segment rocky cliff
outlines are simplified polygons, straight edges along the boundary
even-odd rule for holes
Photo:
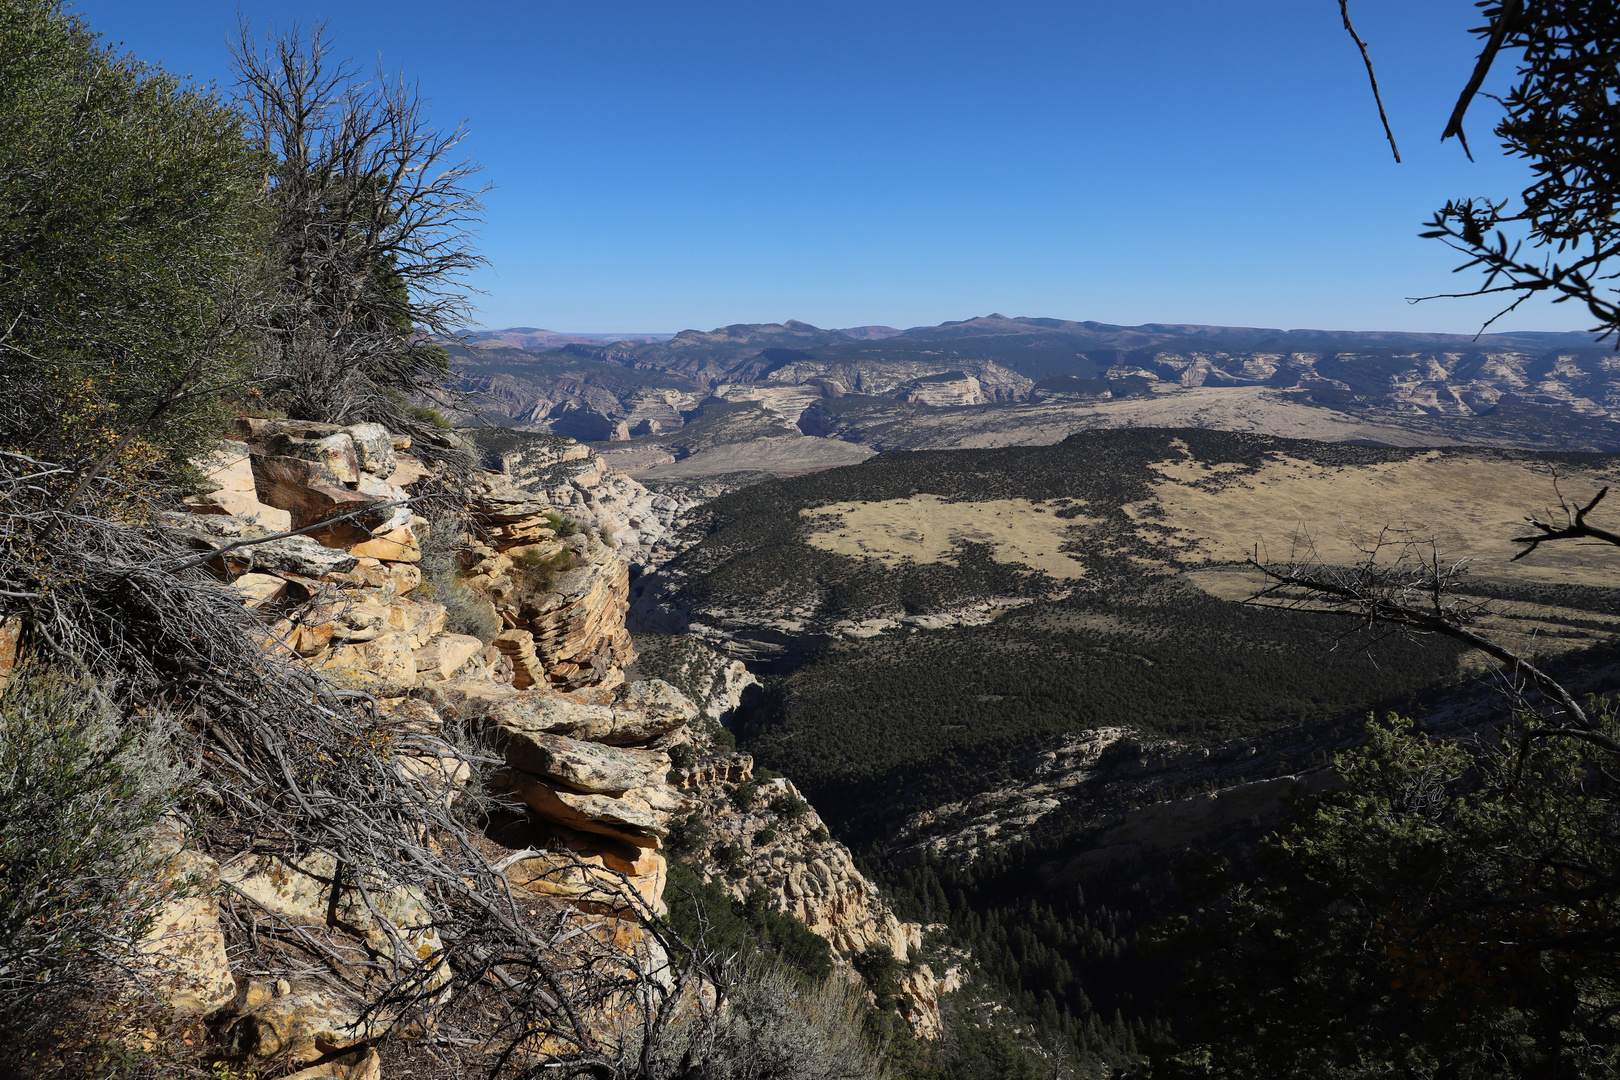
[[[400,768],[454,797],[473,772],[450,729],[463,732],[505,764],[484,780],[512,800],[490,828],[490,841],[511,852],[498,863],[514,886],[550,901],[623,919],[661,910],[665,867],[661,838],[690,800],[667,781],[669,747],[698,710],[673,688],[657,680],[625,682],[624,667],[635,658],[623,621],[628,567],[611,543],[497,473],[436,479],[433,499],[415,498],[434,472],[409,454],[409,443],[374,425],[346,426],[246,419],[223,452],[204,464],[215,490],[192,498],[167,524],[204,551],[215,550],[219,581],[260,617],[266,649],[375,699],[385,725],[435,749],[398,756]],[[368,901],[345,916],[350,895],[330,852],[294,854],[251,846],[237,853],[180,851],[180,869],[219,883],[218,899],[178,901],[164,912],[154,964],[167,967],[174,1010],[219,1017],[235,1054],[305,1060],[366,1038],[390,1017],[366,1011],[367,987],[438,951],[424,897],[384,875],[364,885]],[[262,983],[228,962],[241,926],[287,925],[309,960],[392,951],[392,929],[370,926],[376,909],[400,927],[424,926],[393,965]],[[449,971],[429,970],[426,986],[445,985]],[[431,524],[415,507],[440,515]]]
[[[698,490],[653,491],[607,463],[594,450],[570,437],[493,429],[473,432],[488,465],[513,486],[520,487],[551,508],[593,528],[616,547],[623,561],[638,568],[657,566],[683,549],[676,545],[676,525],[683,516],[712,496]]]
[[[494,758],[478,782],[500,798],[489,816],[490,858],[518,892],[628,928],[605,932],[631,953],[653,947],[633,929],[641,918],[665,911],[666,840],[677,820],[712,819],[718,836],[737,835],[748,867],[743,875],[710,869],[734,896],[760,885],[830,943],[843,962],[878,944],[915,959],[922,928],[898,922],[788,782],[775,780],[750,816],[733,796],[752,781],[751,760],[713,745],[713,736],[756,683],[743,667],[705,652],[669,669],[697,698],[639,668],[625,621],[628,575],[624,534],[656,539],[660,522],[644,488],[615,476],[579,444],[558,439],[550,459],[511,459],[505,472],[442,473],[412,457],[410,443],[375,425],[343,426],[248,418],[222,452],[202,464],[213,490],[190,498],[166,525],[207,554],[221,583],[259,618],[265,649],[375,702],[384,727],[403,736],[397,767],[449,800],[473,780],[478,755]],[[177,1015],[209,1016],[235,1055],[299,1063],[364,1043],[400,1017],[366,1005],[377,986],[407,979],[433,993],[450,991],[427,895],[382,871],[357,879],[329,851],[286,851],[251,843],[237,851],[189,850],[175,834],[172,870],[210,883],[202,898],[174,901],[163,912],[149,958]],[[307,975],[263,980],[231,959],[260,925],[286,928],[284,950]],[[938,992],[955,983],[914,964],[906,975],[908,1019],[924,1034],[938,1034]],[[764,814],[782,817],[780,835],[766,842]],[[375,1067],[359,1050],[347,1068]]]

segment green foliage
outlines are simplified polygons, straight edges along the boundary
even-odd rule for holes
[[[810,804],[802,798],[783,791],[771,799],[770,808],[787,821],[797,821],[804,817],[810,810]]]
[[[452,430],[452,424],[438,411],[428,406],[417,406],[409,408],[409,415],[418,421],[438,429],[447,431]]]
[[[561,575],[575,568],[577,561],[576,553],[567,547],[561,548],[549,555],[543,555],[537,547],[528,547],[513,562],[511,574],[529,595],[539,595],[552,591]]]
[[[747,781],[736,786],[729,794],[729,798],[734,807],[741,812],[746,812],[752,808],[758,797],[759,791],[759,784],[755,781]]]
[[[1533,178],[1521,194],[1522,206],[1510,208],[1508,199],[1474,198],[1448,201],[1422,236],[1438,239],[1470,258],[1459,270],[1479,267],[1487,276],[1474,294],[1509,295],[1503,314],[1536,294],[1585,305],[1604,337],[1620,332],[1620,305],[1615,304],[1612,288],[1597,284],[1614,278],[1613,261],[1620,258],[1620,226],[1614,210],[1620,183],[1620,74],[1613,59],[1620,51],[1620,7],[1612,0],[1528,0],[1479,0],[1486,22],[1472,31],[1484,41],[1476,72],[1463,92],[1442,137],[1463,136],[1463,116],[1501,50],[1519,57],[1516,82],[1503,96],[1491,95],[1503,108],[1495,130],[1505,153],[1526,160]],[[1530,249],[1506,235],[1522,229]]]
[[[955,1049],[946,1062],[945,1075],[962,1080],[991,1080],[1002,1075],[1062,1075],[1055,1065],[1065,1061],[1081,1076],[1105,1076],[1140,1068],[1139,1047],[1162,1035],[1153,1016],[1164,982],[1164,962],[1142,957],[1137,945],[1139,929],[1153,914],[1151,882],[1133,880],[1094,890],[1053,881],[1053,871],[1087,846],[1087,831],[1075,828],[1043,839],[980,852],[970,861],[928,855],[901,867],[870,867],[901,919],[945,924],[943,944],[971,955],[972,987],[955,996],[946,1012]],[[987,1001],[1000,1005],[999,1013],[984,1006]]]
[[[886,1012],[892,1010],[898,1002],[899,987],[898,980],[900,965],[889,945],[873,945],[855,957],[853,965],[875,997],[878,1010]]]
[[[667,841],[667,846],[672,855],[678,858],[700,854],[707,844],[712,831],[704,821],[700,812],[695,811],[679,819],[672,824]]]
[[[753,843],[757,846],[763,846],[774,842],[778,835],[774,827],[766,826],[755,831],[753,835]]]
[[[581,529],[578,522],[554,510],[547,510],[545,516],[549,526],[556,534],[558,538],[567,538],[578,534]]]
[[[170,762],[165,729],[151,722],[118,721],[90,687],[54,672],[21,669],[0,698],[0,828],[0,1045],[20,1050],[56,1008],[105,992],[151,924],[159,905],[191,884],[163,872],[167,860],[146,844],[146,832],[179,800],[184,773]]]
[[[1362,635],[1344,639],[1345,625],[1331,616],[1264,610],[1219,600],[1189,585],[1173,581],[1149,585],[1122,585],[1012,612],[991,624],[833,644],[769,689],[763,708],[744,730],[746,748],[760,760],[788,773],[835,829],[868,828],[874,804],[908,813],[967,797],[1020,775],[1011,763],[1063,732],[1122,726],[1151,736],[1207,746],[1296,724],[1356,714],[1455,677],[1460,647],[1433,639],[1420,645]]]
[[[457,561],[465,536],[461,522],[446,518],[433,523],[424,542],[419,566],[423,579],[413,592],[417,598],[443,604],[447,610],[446,628],[449,632],[474,636],[488,646],[501,630],[502,623],[492,603],[464,582]]]
[[[1263,844],[1259,879],[1247,883],[1219,864],[1190,863],[1182,881],[1197,910],[1163,929],[1164,946],[1187,963],[1187,981],[1171,1001],[1191,1021],[1180,1048],[1163,1052],[1163,1075],[1175,1077],[1364,1077],[1394,1075],[1606,1077],[1620,1067],[1615,1007],[1620,1000],[1620,850],[1613,811],[1620,789],[1608,770],[1613,756],[1590,743],[1552,735],[1532,720],[1478,760],[1461,746],[1429,737],[1404,719],[1369,724],[1367,744],[1334,760],[1346,787],[1321,798]],[[1599,711],[1608,736],[1620,730],[1611,708]]]
[[[8,389],[0,408],[0,444],[85,468],[105,456],[104,470],[126,488],[145,478],[165,487],[187,458],[209,445],[223,422],[219,395],[245,374],[249,360],[241,329],[252,317],[252,281],[265,233],[258,158],[244,139],[240,116],[209,93],[109,48],[53,0],[14,0],[0,6],[0,327],[0,381]]]
[[[743,900],[733,900],[716,884],[703,882],[678,853],[669,862],[669,885],[666,891],[670,923],[687,941],[697,941],[701,936],[708,948],[737,956],[743,965],[757,968],[776,963],[812,982],[827,978],[834,973],[828,943],[791,914],[773,909],[765,892],[755,889]]]

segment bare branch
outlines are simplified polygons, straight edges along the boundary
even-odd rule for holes
[[[1359,50],[1364,63],[1386,137],[1391,147],[1395,162],[1400,163],[1401,159],[1380,93],[1367,44],[1359,35],[1353,26],[1348,9],[1348,0],[1339,0],[1339,4],[1344,28],[1352,38]]]
[[[1483,610],[1456,594],[1456,584],[1466,572],[1466,559],[1447,563],[1435,542],[1394,538],[1388,528],[1368,550],[1364,560],[1353,567],[1337,568],[1326,565],[1312,552],[1307,559],[1280,566],[1261,562],[1257,553],[1247,562],[1273,582],[1250,597],[1247,603],[1284,608],[1314,610],[1359,619],[1368,625],[1385,624],[1409,633],[1442,635],[1479,650],[1534,686],[1564,713],[1570,727],[1588,733],[1587,740],[1620,754],[1620,743],[1607,736],[1588,716],[1564,686],[1529,661],[1468,626]],[[1427,557],[1413,558],[1415,550],[1427,548]],[[1392,561],[1385,556],[1390,549],[1397,553]]]
[[[1609,489],[1606,485],[1583,507],[1572,507],[1560,497],[1560,506],[1565,518],[1565,525],[1559,527],[1534,517],[1526,518],[1527,523],[1540,531],[1540,535],[1535,535],[1513,538],[1512,542],[1528,545],[1513,557],[1514,562],[1536,551],[1541,543],[1571,539],[1594,539],[1620,548],[1620,534],[1586,524],[1586,517],[1607,495]]]

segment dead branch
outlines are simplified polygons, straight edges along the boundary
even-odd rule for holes
[[[1390,144],[1395,162],[1400,163],[1401,159],[1381,96],[1367,44],[1359,35],[1352,24],[1348,8],[1348,0],[1339,0],[1339,4],[1344,28],[1358,47],[1366,69],[1386,138]]]
[[[1584,506],[1572,506],[1560,495],[1560,507],[1565,519],[1563,526],[1557,526],[1534,517],[1526,518],[1527,523],[1538,530],[1541,534],[1514,538],[1512,542],[1528,545],[1516,554],[1511,561],[1516,561],[1536,551],[1541,543],[1573,539],[1591,539],[1615,546],[1620,547],[1620,535],[1588,524],[1585,517],[1607,496],[1609,489],[1606,485]]]
[[[1311,610],[1358,619],[1367,625],[1384,624],[1408,633],[1441,635],[1474,647],[1535,687],[1564,713],[1569,728],[1585,733],[1583,739],[1620,755],[1620,743],[1602,731],[1561,683],[1525,658],[1469,627],[1483,609],[1459,596],[1455,587],[1466,571],[1466,560],[1446,561],[1434,540],[1392,539],[1388,528],[1366,552],[1363,560],[1350,568],[1325,565],[1312,548],[1307,558],[1279,566],[1261,561],[1257,552],[1247,562],[1272,582],[1245,601],[1250,604],[1296,610]],[[1413,552],[1426,546],[1428,555],[1414,559]],[[1392,548],[1397,553],[1392,561],[1386,557]]]

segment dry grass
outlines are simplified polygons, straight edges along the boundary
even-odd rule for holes
[[[1325,563],[1354,563],[1385,527],[1407,530],[1414,539],[1434,538],[1449,558],[1471,558],[1474,576],[1526,583],[1615,584],[1617,567],[1613,551],[1577,545],[1549,546],[1510,568],[1507,563],[1520,549],[1510,538],[1525,534],[1524,518],[1556,504],[1552,474],[1541,465],[1434,452],[1405,461],[1353,466],[1325,466],[1290,458],[1273,459],[1254,473],[1236,475],[1229,467],[1207,465],[1188,456],[1159,463],[1153,499],[1124,507],[1133,518],[1173,528],[1171,538],[1155,530],[1142,530],[1143,538],[1162,545],[1179,561],[1222,563],[1246,560],[1258,546],[1262,559],[1285,561],[1311,544]],[[1615,470],[1568,470],[1560,482],[1565,492],[1582,499],[1620,477]]]
[[[816,521],[816,530],[806,538],[810,544],[834,553],[875,558],[892,567],[908,560],[919,563],[951,561],[958,546],[965,542],[989,545],[997,562],[1022,564],[1058,579],[1078,579],[1085,573],[1079,559],[1059,549],[1079,535],[1079,526],[1096,523],[1084,517],[1059,518],[1054,511],[1060,507],[1019,498],[974,502],[949,502],[935,495],[925,494],[873,503],[845,502],[800,512]]]

